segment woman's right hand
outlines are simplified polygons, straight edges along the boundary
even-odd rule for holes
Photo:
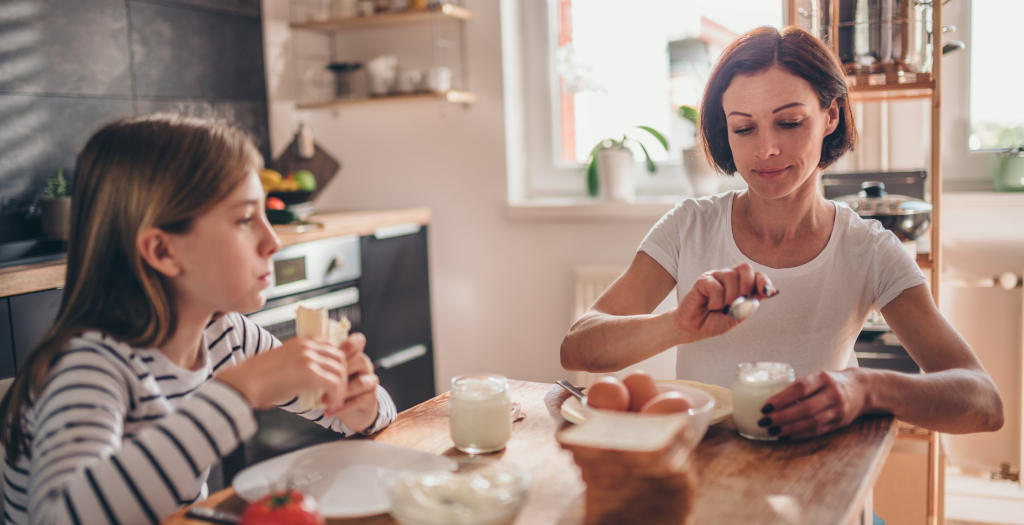
[[[767,276],[760,272],[755,272],[749,264],[742,263],[732,268],[707,271],[699,277],[680,302],[675,311],[675,320],[679,328],[689,336],[690,342],[721,334],[733,328],[742,321],[725,313],[721,310],[742,295],[762,300],[778,293]]]
[[[303,391],[323,392],[326,405],[325,412],[330,413],[340,410],[345,405],[349,376],[347,368],[347,357],[343,350],[323,341],[301,338],[293,338],[284,341],[282,345],[248,359],[234,366],[228,367],[217,374],[216,378],[240,392],[255,409],[269,408],[287,401]]]

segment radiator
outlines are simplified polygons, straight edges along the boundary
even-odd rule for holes
[[[608,286],[617,279],[625,268],[619,266],[599,265],[583,265],[573,268],[573,297],[571,317],[573,322],[589,309]],[[619,378],[636,369],[643,369],[657,379],[675,379],[675,349],[673,348],[657,355],[627,367],[613,374]],[[589,386],[601,375],[585,372],[572,372],[569,378],[578,386]],[[654,311],[663,312],[675,306],[675,292],[674,289]]]

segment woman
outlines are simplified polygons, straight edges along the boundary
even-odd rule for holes
[[[246,135],[229,127],[201,120],[159,116],[129,119],[108,124],[91,137],[78,158],[73,186],[71,231],[64,294],[55,324],[21,369],[2,403],[2,437],[5,450],[4,485],[5,523],[158,523],[179,507],[205,496],[208,469],[256,432],[253,409],[280,406],[343,434],[376,432],[394,420],[395,408],[363,350],[366,338],[357,333],[336,347],[320,340],[290,339],[282,343],[239,313],[262,307],[270,281],[271,257],[281,246],[264,214],[264,194],[257,175],[262,159]],[[323,392],[324,408],[303,412],[296,398],[306,392]]]
[[[711,161],[724,174],[738,173],[747,182],[747,190],[682,201],[659,221],[647,235],[629,267],[570,329],[561,346],[562,365],[568,370],[615,371],[677,345],[677,377],[724,385],[732,383],[737,363],[745,361],[783,361],[792,364],[799,380],[767,401],[760,424],[772,435],[791,438],[810,438],[847,425],[863,413],[891,413],[902,420],[941,432],[960,433],[1000,429],[1004,420],[998,391],[970,348],[936,309],[919,268],[892,233],[823,197],[821,172],[857,143],[845,79],[839,63],[819,40],[799,29],[759,28],[740,37],[724,51],[712,74],[702,102],[700,138]],[[852,346],[869,312],[877,307],[925,375],[857,368]],[[760,309],[744,322],[725,314],[722,309],[744,294],[763,300]],[[651,312],[673,287],[677,287],[678,307],[656,316]]]

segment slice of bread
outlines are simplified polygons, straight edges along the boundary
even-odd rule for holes
[[[296,311],[296,333],[297,337],[320,340],[325,341],[334,346],[339,346],[347,339],[351,326],[350,321],[343,316],[340,321],[335,321],[329,318],[327,309],[315,309],[299,306]],[[317,408],[326,408],[322,402],[323,392],[318,390],[300,393],[298,402],[301,410],[305,411]]]

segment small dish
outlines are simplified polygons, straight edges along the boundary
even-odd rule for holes
[[[715,404],[712,410],[709,425],[717,424],[731,416],[733,410],[732,393],[730,389],[716,385],[687,380],[657,380],[656,383],[660,391],[668,390],[675,386],[692,387],[708,393],[714,398]],[[561,415],[568,421],[575,424],[579,424],[586,420],[588,415],[593,409],[584,405],[575,397],[568,397],[561,406]]]
[[[395,479],[388,488],[391,501],[391,514],[401,525],[506,525],[514,521],[527,495],[529,482],[526,474],[506,464],[495,462],[470,470],[455,472],[443,470],[411,473]]]

